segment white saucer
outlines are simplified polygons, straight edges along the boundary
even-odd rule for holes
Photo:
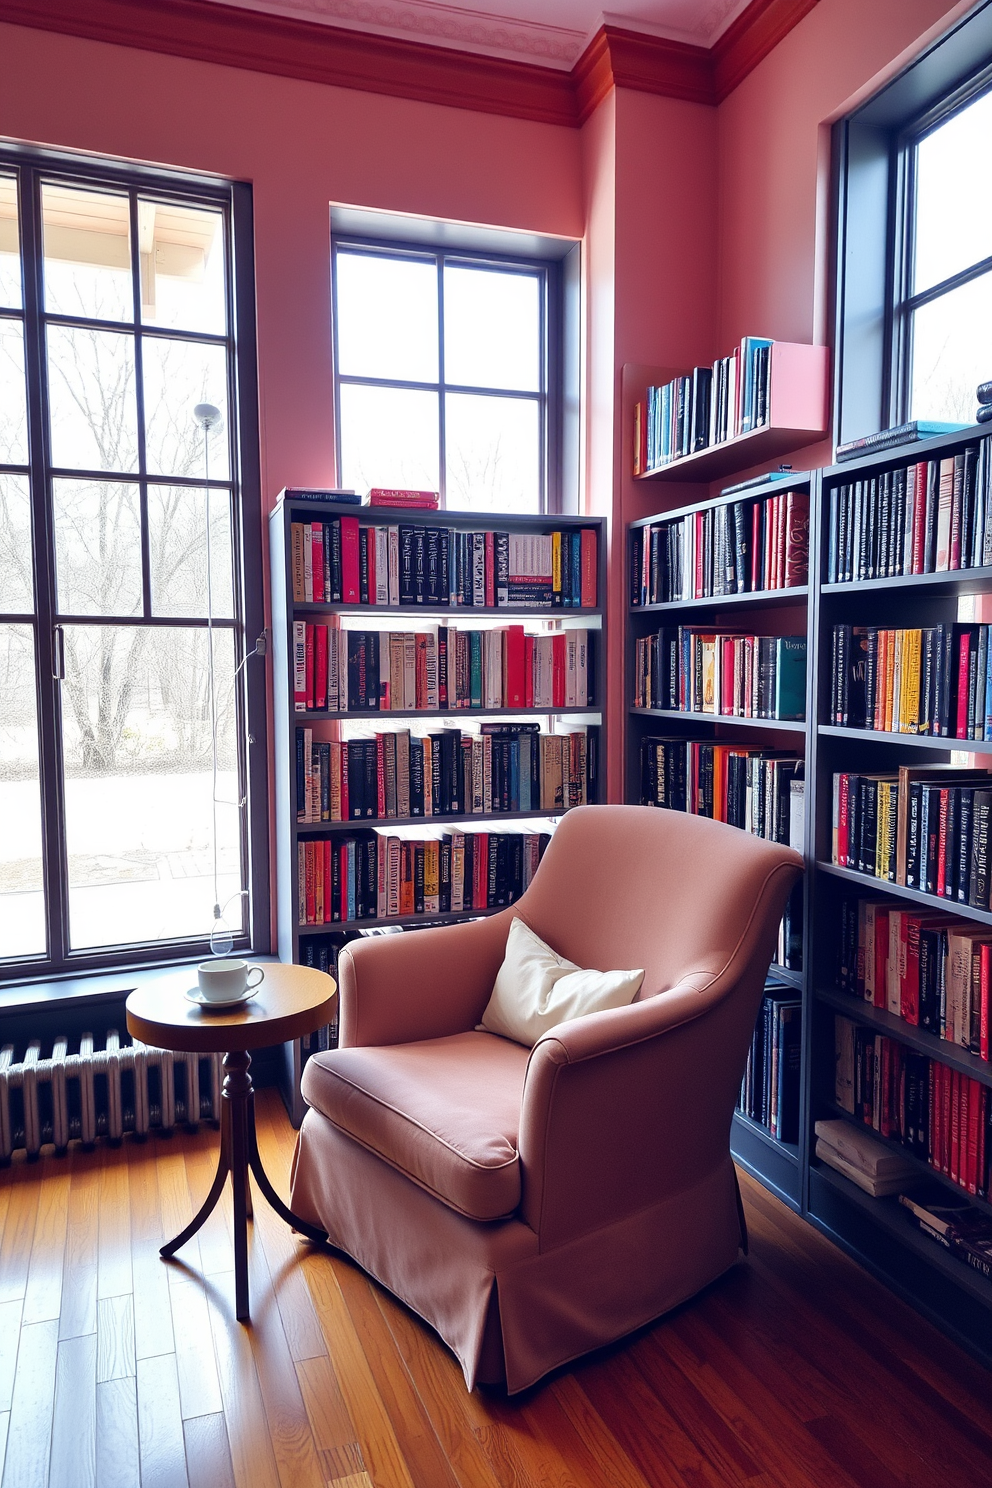
[[[197,985],[187,990],[184,994],[185,998],[205,1010],[230,1010],[246,1003],[256,996],[258,989],[257,985],[232,1000],[221,1001],[206,998]]]

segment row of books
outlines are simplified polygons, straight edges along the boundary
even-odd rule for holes
[[[958,1200],[954,1194],[936,1183],[924,1191],[917,1186],[899,1195],[899,1201],[920,1232],[987,1279],[992,1279],[992,1215],[963,1199]]]
[[[806,714],[806,636],[759,636],[741,632],[718,633],[706,627],[685,626],[665,628],[635,641],[633,706],[717,715],[800,721]]]
[[[671,462],[765,425],[769,419],[771,340],[746,336],[729,356],[716,360],[711,366],[700,366],[662,386],[647,387],[645,400],[635,406],[634,453],[634,475],[644,474]]]
[[[763,1126],[777,1139],[789,1143],[798,1143],[801,1046],[801,1001],[793,989],[766,989],[749,1050],[738,1105],[742,1114]]]
[[[831,716],[834,722],[843,726],[987,741],[992,739],[992,651],[989,624],[940,624],[923,628],[887,629],[880,626],[833,626]]]
[[[844,582],[963,569],[992,563],[992,469],[988,437],[943,458],[918,461],[830,489],[827,567],[827,582]]]
[[[375,606],[454,606],[504,608],[595,608],[597,604],[598,540],[596,528],[555,529],[549,532],[465,531],[441,526],[364,524],[357,517],[343,516],[323,520],[291,523],[291,578],[293,603],[360,604]]]
[[[535,811],[556,813],[595,799],[598,770],[598,726],[562,734],[541,733],[538,723],[482,724],[477,732],[467,733],[449,727],[420,736],[403,729],[342,741],[321,741],[307,728],[296,728],[296,820],[300,824]]]
[[[646,737],[641,742],[641,803],[710,817],[776,842],[792,845],[802,852],[804,793],[804,760],[796,756],[734,744],[682,738],[684,737]]]
[[[369,830],[332,838],[307,840],[298,842],[298,921],[301,928],[314,925],[489,910],[514,903],[531,882],[550,837],[547,832],[527,831],[513,833],[448,831],[429,838],[409,839],[391,835],[386,831]]]
[[[989,909],[989,843],[992,812],[992,777],[985,770],[961,770],[947,766],[928,769],[901,767],[897,772],[882,774],[836,773],[833,778],[832,815],[832,861],[837,865],[983,910]]]
[[[533,635],[517,624],[482,630],[466,630],[440,624],[423,631],[383,632],[293,621],[293,691],[295,712],[404,712],[469,708],[587,707],[595,697],[594,633],[580,626]]]
[[[989,1001],[992,966],[992,931],[951,915],[903,906],[889,899],[845,898],[840,903],[837,981],[841,989],[942,1039],[989,1060]]]
[[[805,585],[808,579],[809,493],[792,490],[764,498],[730,502],[672,520],[631,529],[631,603],[633,607],[749,592],[766,591]]]
[[[836,1014],[835,1019],[835,1098],[837,1106],[886,1138],[896,1142],[973,1195],[988,1195],[992,1110],[989,1087],[938,1060],[912,1050],[896,1040]]]

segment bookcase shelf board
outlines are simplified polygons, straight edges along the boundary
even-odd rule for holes
[[[867,1132],[876,1143],[909,1162],[918,1170],[920,1183],[934,1182],[945,1188],[959,1199],[963,1199],[984,1213],[992,1217],[992,1205],[983,1196],[971,1194],[960,1184],[908,1150],[899,1140],[885,1136],[835,1104],[830,1107],[830,1118],[843,1121],[857,1131]],[[990,1297],[992,1301],[992,1282],[988,1282]]]
[[[799,1151],[798,1144],[788,1143],[776,1138],[759,1122],[749,1117],[744,1113],[738,1110],[734,1114],[735,1123],[788,1161],[797,1165],[799,1160]]]
[[[422,605],[398,604],[373,605],[365,603],[318,603],[303,601],[293,601],[294,613],[300,618],[312,617],[316,619],[331,614],[350,617],[357,616],[370,619],[392,617],[400,619],[445,619],[452,623],[466,627],[473,619],[497,619],[511,624],[517,616],[521,619],[550,618],[580,625],[590,620],[601,619],[604,612],[601,606],[593,607],[544,610],[514,606],[467,606],[426,602]]]
[[[914,597],[949,596],[992,592],[992,567],[984,566],[927,573],[822,584],[820,592],[824,599],[855,594],[881,594],[910,590]]]
[[[769,979],[773,982],[780,982],[801,989],[804,982],[803,974],[773,961],[769,970]]]
[[[981,924],[992,925],[992,913],[949,898],[925,892],[887,880],[880,879],[852,869],[821,860],[816,863],[816,869],[832,877],[841,879],[859,887],[865,895],[890,894],[898,898]]]
[[[508,822],[545,822],[558,819],[546,812],[529,810],[516,812],[493,811],[484,813],[434,814],[426,816],[372,818],[292,824],[293,836],[300,839],[352,832],[369,829],[386,830],[402,827],[414,827],[422,829],[478,826],[491,823],[498,830],[497,824]]]
[[[502,911],[505,906],[485,909],[477,908],[454,912],[441,913],[434,911],[428,913],[393,917],[369,918],[297,926],[301,938],[319,937],[366,929],[385,928],[418,929],[475,919],[485,918]]]
[[[631,707],[628,711],[632,716],[651,718],[661,718],[682,721],[692,724],[740,726],[746,728],[755,728],[767,731],[796,733],[805,735],[806,727],[805,722],[794,720],[778,720],[706,713],[689,712],[682,710],[654,709]]]
[[[992,754],[992,741],[984,741],[923,734],[912,734],[857,728],[849,728],[828,724],[819,724],[816,732],[823,737],[849,740],[864,743],[943,752],[958,752],[970,755]]]
[[[761,1125],[735,1110],[731,1128],[731,1151],[735,1162],[795,1212],[801,1212],[802,1180],[802,1168],[796,1151],[775,1138]]]
[[[816,987],[813,994],[817,1001],[848,1017],[901,1042],[916,1051],[939,1061],[984,1084],[992,1086],[992,1065],[977,1055],[908,1022],[899,1016],[872,1005],[857,997],[832,988]]]
[[[773,427],[765,426],[688,456],[674,460],[663,466],[634,477],[637,482],[658,481],[665,482],[710,481],[777,458],[805,445],[816,443],[824,438],[826,431],[821,427]]]
[[[764,608],[803,604],[808,598],[808,585],[773,590],[763,590],[720,596],[709,596],[690,600],[672,601],[629,607],[631,615],[688,611],[709,613],[722,610],[727,607],[756,606]]]
[[[769,496],[786,494],[790,491],[809,491],[811,483],[810,472],[790,472],[789,477],[776,480],[767,480],[739,489],[730,488],[718,495],[669,509],[664,509],[631,521],[628,529],[632,531],[661,522],[678,520],[683,517],[714,510],[718,507],[746,500],[762,500]]]
[[[483,708],[448,707],[440,708],[409,708],[378,711],[368,710],[330,711],[324,710],[293,713],[294,722],[302,724],[309,721],[346,722],[356,723],[385,721],[406,718],[443,718],[484,720],[490,718],[509,717],[548,718],[583,717],[599,713],[599,708],[584,704],[558,708],[539,707]]]
[[[875,474],[940,455],[952,455],[965,446],[987,436],[990,431],[987,425],[974,424],[961,429],[936,435],[924,440],[913,441],[825,467],[818,473],[823,482],[835,485],[843,484],[856,471],[856,478]]]

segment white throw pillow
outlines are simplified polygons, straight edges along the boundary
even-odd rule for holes
[[[518,917],[511,922],[505,955],[480,1027],[531,1047],[544,1032],[560,1023],[590,1012],[629,1005],[639,990],[644,974],[644,970],[585,971],[557,954]]]

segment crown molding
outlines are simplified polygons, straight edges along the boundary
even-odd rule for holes
[[[711,105],[722,101],[818,2],[814,0],[753,0],[710,49],[605,24],[570,71],[366,32],[205,0],[59,0],[0,0],[0,22],[328,85],[569,127],[583,124],[613,86]]]

